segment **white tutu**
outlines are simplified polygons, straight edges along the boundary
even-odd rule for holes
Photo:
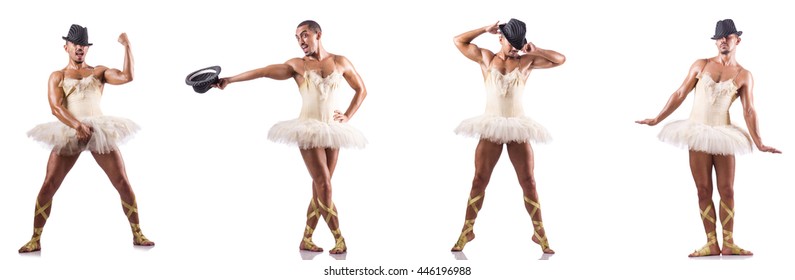
[[[275,142],[284,143],[290,145],[295,145],[302,149],[321,148],[364,148],[367,143],[367,141],[361,132],[350,125],[346,123],[332,122],[324,122],[313,119],[294,119],[277,123],[269,130],[268,139]]]
[[[752,152],[752,143],[748,133],[734,124],[713,126],[687,120],[680,120],[669,123],[663,127],[658,136],[661,141],[680,147],[711,154],[722,155],[744,154]]]
[[[485,139],[497,143],[507,143],[511,142],[524,143],[528,142],[543,143],[551,142],[552,138],[550,134],[542,125],[531,119],[525,116],[511,117],[506,117],[491,115],[483,115],[476,117],[467,119],[461,122],[459,126],[454,130],[456,134]]]
[[[91,127],[93,131],[92,135],[87,144],[79,146],[76,135],[76,130],[68,126],[61,122],[51,122],[37,125],[26,134],[31,138],[43,143],[52,148],[59,154],[71,155],[87,150],[101,154],[108,153],[117,149],[117,145],[129,140],[140,128],[133,121],[124,118],[108,116],[94,116],[79,119],[81,122]]]

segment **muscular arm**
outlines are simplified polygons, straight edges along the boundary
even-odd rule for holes
[[[654,119],[647,119],[635,122],[640,124],[655,125],[662,121],[677,109],[686,98],[689,93],[693,90],[698,79],[697,76],[706,63],[706,60],[699,60],[694,62],[681,86],[670,96],[668,101],[659,114]]]
[[[216,87],[223,89],[229,84],[239,82],[251,80],[264,77],[279,80],[285,80],[294,77],[297,73],[293,65],[290,60],[282,64],[275,64],[252,70],[230,77],[220,79]]]
[[[552,50],[542,49],[537,47],[531,43],[527,43],[524,48],[526,54],[521,57],[522,64],[529,64],[530,67],[542,69],[556,67],[562,65],[566,60],[565,56],[557,52]]]
[[[778,153],[782,153],[774,148],[764,145],[759,132],[757,115],[755,109],[753,101],[753,77],[749,71],[745,71],[741,75],[741,79],[743,83],[738,92],[742,102],[744,118],[752,139],[760,151]]]
[[[344,77],[349,85],[355,92],[354,96],[348,108],[344,114],[347,119],[350,119],[356,112],[367,95],[367,91],[363,82],[360,76],[350,61],[346,57],[342,56],[337,56],[335,59],[338,64],[344,67],[343,77]]]
[[[65,95],[63,90],[60,86],[63,79],[63,72],[57,71],[51,74],[48,83],[48,99],[52,114],[63,123],[76,130],[78,140],[85,141],[90,137],[91,131],[89,127],[82,123],[75,117],[68,110],[64,105],[64,100]]]
[[[118,41],[124,46],[125,50],[123,70],[119,71],[118,69],[108,69],[104,71],[104,80],[108,83],[114,85],[119,85],[127,83],[133,80],[134,73],[133,66],[133,58],[129,41],[127,37],[126,33],[122,33],[119,37]]]
[[[493,56],[493,52],[480,48],[476,45],[471,43],[477,37],[487,32],[496,34],[497,26],[497,22],[495,24],[469,31],[454,37],[454,43],[460,52],[469,59],[483,65],[487,64],[489,59]]]

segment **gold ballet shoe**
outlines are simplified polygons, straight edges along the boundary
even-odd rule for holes
[[[346,252],[347,251],[347,247],[344,238],[343,238],[339,229],[335,229],[337,230],[332,230],[332,234],[334,235],[335,239],[336,240],[335,245],[329,252],[333,254],[341,254]]]
[[[335,245],[328,253],[335,254],[341,254],[347,252],[347,247],[344,239],[341,234],[338,224],[338,228],[331,231],[336,240]],[[334,204],[332,201],[328,207],[324,205],[318,197],[318,202],[320,209],[323,209],[327,214],[325,220],[328,225],[333,217],[338,217],[338,215],[334,209]]]
[[[40,251],[41,249],[40,243],[41,235],[43,231],[43,227],[35,228],[34,226],[34,233],[31,239],[22,247],[17,251],[20,253],[26,253]],[[36,210],[34,214],[34,220],[37,215],[41,215],[45,221],[48,219],[48,215],[45,211],[51,206],[52,200],[51,200],[43,206],[41,206],[37,198],[36,203]]]
[[[465,224],[464,226],[465,228],[461,233],[458,240],[457,241],[451,251],[462,251],[467,243],[472,240],[467,239],[467,234],[468,234],[473,231],[474,222],[474,218],[469,220],[465,220]]]
[[[475,219],[465,220],[464,229],[461,233],[457,241],[451,250],[452,251],[462,251],[467,243],[473,239],[467,239],[467,235],[471,232],[473,232],[473,230]],[[476,215],[479,211],[475,203],[482,198],[482,195],[477,195],[477,196],[469,198],[468,202],[468,206],[471,207]]]
[[[690,254],[689,257],[694,257],[711,256],[716,255],[720,252],[713,252],[712,247],[717,244],[716,232],[708,232],[707,235],[708,242],[703,246],[699,249]],[[712,204],[710,204],[702,211],[700,211],[702,221],[707,221],[715,225],[715,218],[709,215],[709,214],[712,209]]]
[[[730,255],[753,255],[752,252],[741,248],[732,242],[733,240],[733,231],[723,230],[723,248],[730,248]],[[722,200],[720,203],[721,207],[727,214],[726,218],[721,222],[724,227],[729,221],[734,218],[734,210],[727,206]]]
[[[713,232],[715,231],[707,233],[708,242],[700,249],[694,251],[690,256],[691,257],[695,257],[710,256],[717,255],[717,253],[713,252],[712,251],[711,247],[717,244],[716,232]]]
[[[543,251],[546,253],[551,251],[548,240],[545,233],[543,237],[538,233],[543,229],[544,229],[542,221],[536,221],[535,215],[540,208],[540,204],[536,202],[525,196],[524,199],[525,203],[530,204],[533,208],[530,214],[531,219],[534,226],[534,236],[537,240]]]
[[[304,250],[316,252],[321,252],[324,250],[312,242],[312,236],[315,229],[307,225],[306,225],[303,237],[303,243],[300,247],[301,250]],[[307,216],[307,222],[314,217],[320,218],[319,210],[313,198],[310,203],[313,210]]]
[[[134,245],[145,246],[154,246],[155,244],[154,242],[146,238],[143,234],[139,224],[130,222],[131,229],[134,236]],[[137,203],[134,199],[132,205],[129,204],[122,200],[121,199],[122,204],[127,210],[126,215],[129,219],[133,213],[138,213]]]
[[[131,223],[130,224],[131,228],[133,232],[134,238],[134,245],[143,246],[153,246],[156,244],[155,243],[145,237],[142,232],[139,224]]]
[[[17,251],[20,253],[26,253],[40,251],[41,247],[39,241],[40,240],[43,229],[44,228],[34,228],[34,234],[30,241],[28,242],[22,247]]]

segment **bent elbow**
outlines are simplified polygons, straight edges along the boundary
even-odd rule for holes
[[[563,55],[561,53],[558,61],[557,64],[560,65],[564,64],[566,60],[566,57]]]
[[[57,117],[60,115],[60,110],[59,108],[55,106],[51,106],[51,114]]]

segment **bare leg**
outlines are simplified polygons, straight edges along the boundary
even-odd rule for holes
[[[121,154],[118,150],[105,154],[100,154],[92,151],[93,157],[106,174],[119,194],[122,202],[123,209],[127,216],[133,232],[135,245],[152,246],[156,244],[148,239],[142,234],[139,224],[139,218],[136,199],[128,179]]]
[[[707,243],[701,249],[697,250],[689,255],[690,257],[711,256],[720,254],[720,249],[717,243],[715,228],[716,229],[715,217],[716,217],[714,206],[712,199],[713,190],[712,181],[713,155],[702,152],[693,151],[689,151],[691,172],[697,188],[700,212],[707,239]]]
[[[336,209],[332,200],[331,173],[329,169],[327,150],[323,148],[318,148],[314,149],[302,149],[300,150],[305,163],[313,180],[313,188],[317,197],[317,202],[320,209],[320,213],[325,220],[336,240],[335,247],[329,251],[332,254],[340,254],[346,252],[347,248],[340,230],[338,216]]]
[[[734,193],[733,186],[735,170],[735,158],[732,154],[728,156],[714,156],[718,190],[720,197],[720,204],[721,208],[719,212],[723,231],[723,248],[720,254],[727,255],[753,255],[753,253],[743,249],[734,244],[733,235],[734,209]]]
[[[312,241],[312,237],[315,228],[319,220],[320,215],[317,203],[317,193],[314,187],[312,187],[312,192],[313,194],[307,212],[307,216],[306,225],[303,238],[299,245],[299,249],[317,252],[322,252],[323,248],[316,246]],[[336,165],[338,153],[339,150],[335,149],[326,149],[326,161],[329,172],[329,177],[332,178]]]
[[[507,146],[507,151],[518,177],[520,185],[523,191],[526,210],[529,214],[534,227],[534,233],[532,240],[541,246],[543,252],[549,254],[556,253],[549,246],[544,229],[540,207],[534,177],[534,163],[533,150],[529,143],[509,143]]]
[[[49,158],[44,182],[37,197],[35,214],[34,215],[34,231],[31,240],[17,251],[20,253],[39,251],[41,248],[39,240],[41,236],[43,228],[50,213],[51,209],[52,198],[62,183],[65,177],[74,165],[80,154],[68,155],[59,155],[54,151],[52,151]]]
[[[502,152],[503,146],[504,145],[481,139],[478,144],[475,155],[475,173],[465,215],[465,222],[458,240],[450,251],[461,251],[467,243],[475,238],[473,230],[475,220],[479,209],[481,209],[485,195],[485,189],[487,186],[494,168]]]

